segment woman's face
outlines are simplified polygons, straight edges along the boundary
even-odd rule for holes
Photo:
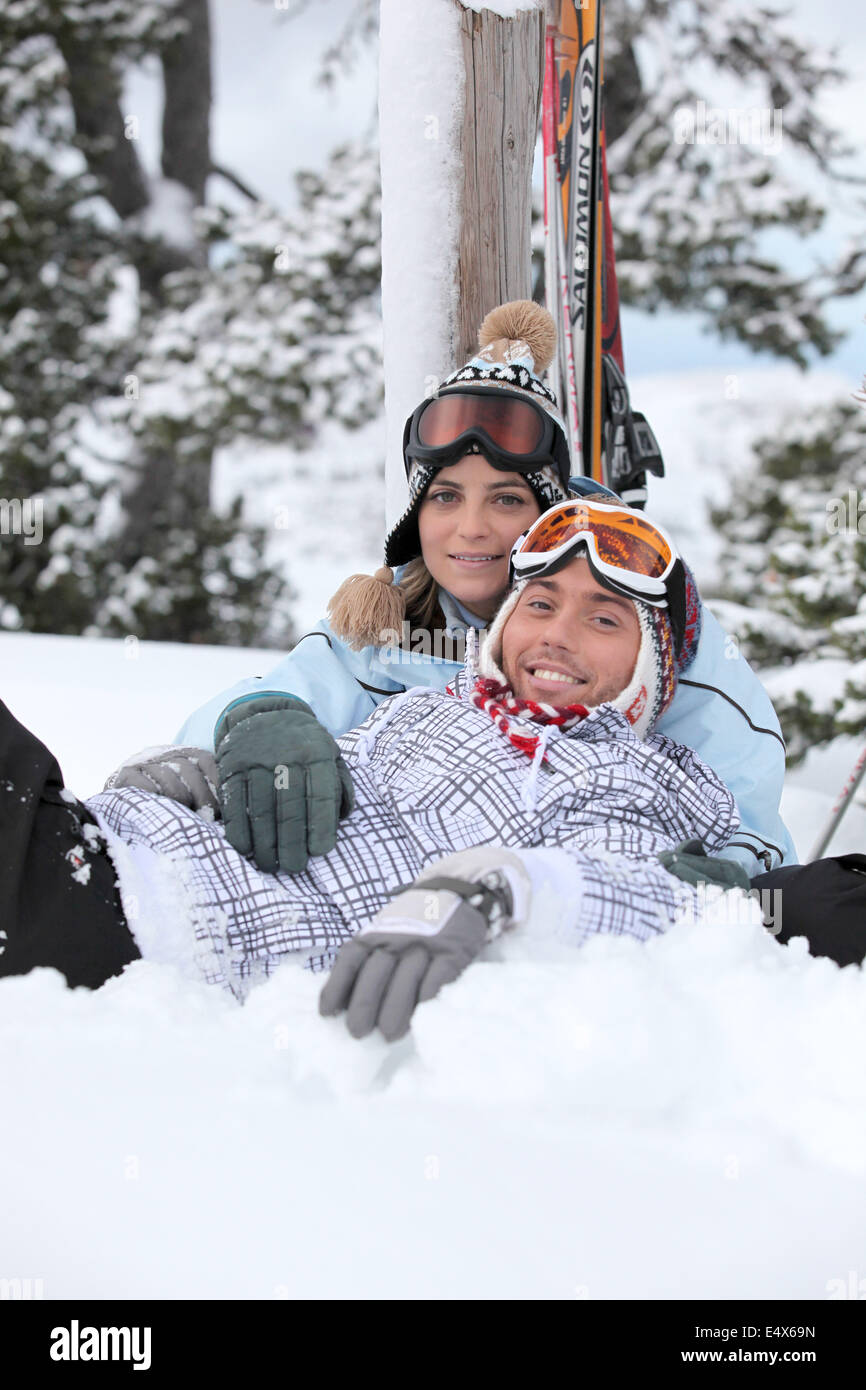
[[[435,580],[473,613],[486,621],[492,617],[507,586],[509,558],[512,544],[540,516],[540,508],[528,483],[518,474],[494,469],[481,454],[468,453],[461,460],[436,474],[419,509],[418,524],[424,562]]]

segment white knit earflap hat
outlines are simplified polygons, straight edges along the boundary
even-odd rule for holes
[[[623,713],[639,738],[644,739],[670,704],[676,689],[676,665],[671,625],[664,610],[632,599],[640,627],[641,641],[630,683],[613,699],[608,702]],[[478,675],[508,685],[501,667],[503,630],[529,579],[517,583],[503,602],[482,643],[478,664]]]

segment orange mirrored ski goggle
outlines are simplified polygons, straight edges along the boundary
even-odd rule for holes
[[[662,529],[648,520],[644,515],[625,506],[613,506],[581,500],[560,503],[543,514],[530,530],[516,542],[511,555],[512,579],[527,579],[555,571],[583,547],[595,576],[630,597],[639,599],[658,607],[667,607],[666,583],[678,558],[672,542]]]

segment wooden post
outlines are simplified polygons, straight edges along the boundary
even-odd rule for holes
[[[458,266],[458,318],[455,327],[454,366],[470,359],[477,345],[477,330],[485,314],[499,303],[531,297],[531,185],[543,82],[545,7],[526,9],[506,20],[489,10],[471,11],[459,0],[453,0],[460,10],[465,79],[464,116],[462,138],[463,191]]]

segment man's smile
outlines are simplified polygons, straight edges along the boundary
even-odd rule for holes
[[[566,675],[560,672],[555,671],[539,667],[537,668],[530,668],[530,674],[534,679],[544,681],[551,681],[569,684],[582,683],[577,678]]]
[[[587,685],[591,679],[586,673],[570,670],[560,663],[554,662],[544,659],[526,661],[522,663],[522,668],[530,678],[539,683],[577,685]]]

